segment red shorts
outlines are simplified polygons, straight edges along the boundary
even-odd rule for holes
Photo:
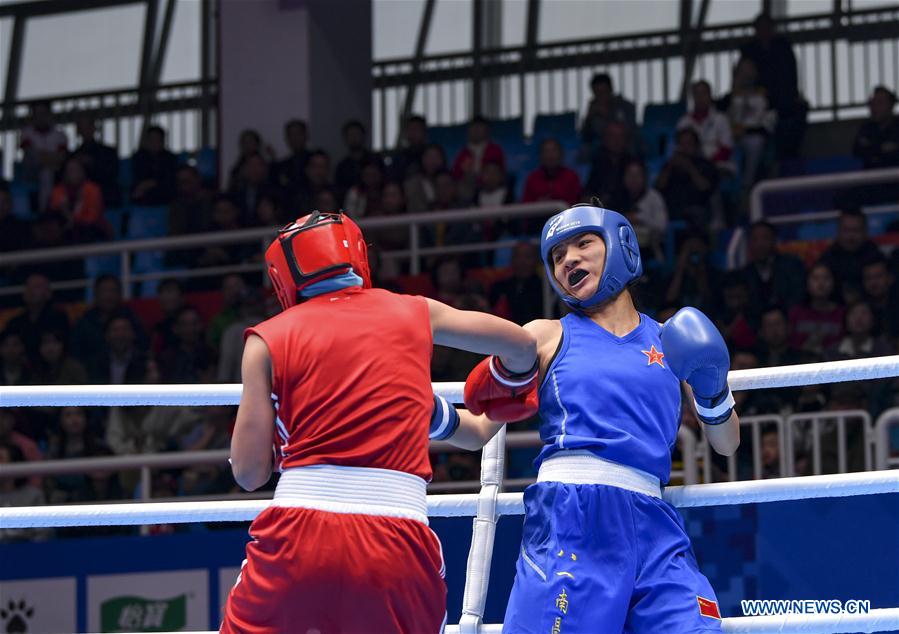
[[[379,516],[335,513],[296,507],[269,507],[256,518],[249,529],[253,540],[247,545],[245,562],[237,582],[229,594],[221,633],[264,634],[284,633],[309,634],[351,633],[368,634],[437,634],[445,621],[446,587],[443,578],[443,560],[438,538],[426,525],[416,520]]]

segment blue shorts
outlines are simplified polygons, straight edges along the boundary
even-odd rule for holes
[[[610,486],[541,482],[529,487],[524,494],[526,511],[521,551],[516,567],[516,575],[504,620],[503,633],[624,634],[721,632],[717,599],[707,579],[700,573],[679,513],[662,499]]]

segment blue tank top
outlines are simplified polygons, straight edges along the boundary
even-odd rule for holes
[[[572,313],[560,319],[563,329],[561,344],[544,377],[540,389],[540,434],[545,444],[536,461],[537,466],[549,456],[566,449],[587,450],[605,459],[650,473],[665,483],[670,479],[671,455],[680,421],[681,395],[679,381],[669,369],[664,357],[659,336],[660,324],[641,313],[639,326],[622,338],[615,336],[580,313]]]

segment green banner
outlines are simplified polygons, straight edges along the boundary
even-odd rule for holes
[[[187,595],[181,595],[170,599],[148,599],[136,596],[125,596],[108,599],[101,604],[101,632],[153,632],[182,630],[187,624]]]

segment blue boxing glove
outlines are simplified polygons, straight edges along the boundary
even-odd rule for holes
[[[696,410],[702,422],[709,425],[718,425],[728,420],[733,410],[734,400],[727,383],[727,377],[730,366],[729,354],[723,338],[712,322],[700,311],[690,306],[679,311],[661,327],[660,339],[669,367],[678,378],[687,382],[692,388]]]
[[[444,440],[453,436],[460,424],[460,416],[454,406],[441,396],[434,394],[434,407],[431,418],[429,430],[429,439],[434,440]]]

